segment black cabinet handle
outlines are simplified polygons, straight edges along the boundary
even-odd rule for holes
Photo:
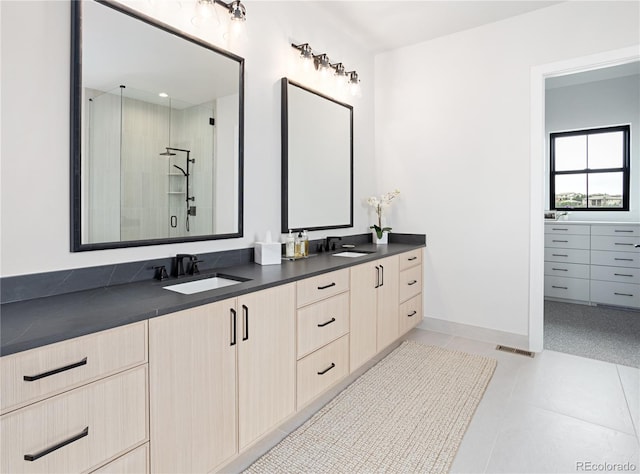
[[[333,282],[329,284],[324,286],[318,286],[317,289],[319,290],[323,290],[337,285],[335,284],[337,283]]]
[[[411,317],[413,317],[416,313],[417,315],[417,311],[415,309],[414,311],[406,316]]]
[[[87,356],[85,358],[78,362],[46,372],[39,374],[31,376],[26,375],[22,377],[24,381],[34,381],[53,375],[82,366],[87,364]]]
[[[568,241],[566,240],[552,240],[552,242],[557,243],[568,243]]]
[[[336,319],[334,318],[330,318],[332,319],[324,323],[321,323],[317,324],[317,327],[324,327],[336,321]]]
[[[417,283],[417,280],[414,280],[408,283],[409,286],[413,285]]]
[[[381,273],[381,282],[380,286],[383,286],[384,284],[384,269],[383,265],[380,265]]]
[[[615,295],[622,296],[627,296],[631,297],[635,296],[633,294],[629,294],[623,293],[614,292]]]
[[[552,268],[552,270],[557,271],[563,271],[567,272],[568,270],[569,269],[556,268]]]
[[[633,230],[623,230],[615,229],[614,232],[619,233],[632,233],[635,231]]]
[[[633,277],[635,275],[631,274],[624,274],[614,273],[615,276],[629,277]]]
[[[243,336],[242,340],[245,341],[249,339],[249,310],[247,306],[246,305],[242,305],[244,318],[243,331]]]
[[[552,284],[552,288],[559,289],[569,290],[568,289],[568,287],[557,286],[553,286]]]
[[[331,363],[331,365],[326,369],[322,371],[316,373],[319,375],[322,375],[326,373],[335,367],[335,363]]]
[[[552,254],[552,256],[561,257],[568,257],[568,255],[566,254]]]
[[[557,231],[568,231],[568,228],[552,228],[552,230]]]
[[[408,258],[408,261],[412,261],[417,259],[417,257],[416,256]]]
[[[634,259],[630,258],[614,258],[615,261],[634,261]]]
[[[380,287],[380,271],[379,266],[376,266],[376,286],[373,288],[377,288]]]
[[[236,345],[236,333],[237,317],[237,313],[235,309],[231,308],[230,310],[231,322],[231,339],[230,346],[232,346]]]
[[[623,246],[632,246],[635,244],[631,243],[621,243],[615,242],[614,245]]]
[[[84,437],[88,436],[89,432],[89,428],[87,425],[82,432],[74,436],[55,445],[45,449],[35,454],[28,454],[24,455],[24,461],[34,461],[48,454],[72,443]]]

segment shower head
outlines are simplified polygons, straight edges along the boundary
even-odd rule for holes
[[[161,156],[175,156],[176,154],[171,152],[170,149],[171,148],[166,148],[166,151],[162,153],[158,154]]]

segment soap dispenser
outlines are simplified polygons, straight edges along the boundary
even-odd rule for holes
[[[309,244],[308,235],[306,230],[303,230],[302,235],[302,239],[303,252],[302,252],[304,257],[308,257],[309,255]]]
[[[301,231],[300,230],[295,240],[295,256],[296,258],[300,258],[304,257],[304,249],[303,236]]]
[[[290,258],[294,258],[296,253],[295,248],[296,244],[294,235],[293,235],[291,230],[289,230],[289,233],[285,241],[285,257]]]

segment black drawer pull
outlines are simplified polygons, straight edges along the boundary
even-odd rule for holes
[[[552,288],[559,289],[569,290],[568,289],[568,287],[556,286],[552,285]]]
[[[82,432],[76,435],[53,446],[48,448],[35,454],[28,454],[24,455],[24,461],[34,461],[48,454],[72,443],[84,437],[88,436],[89,432],[89,427],[86,427]]]
[[[242,340],[245,341],[249,339],[249,309],[246,305],[242,305],[244,316],[243,332],[243,336]]]
[[[85,358],[78,362],[46,372],[39,374],[31,376],[26,375],[22,377],[24,381],[34,381],[53,375],[82,366],[87,364],[87,356]]]
[[[336,321],[336,319],[334,318],[330,318],[332,319],[324,323],[321,323],[317,324],[317,327],[324,327]]]
[[[635,244],[631,243],[620,243],[616,242],[615,244],[614,242],[614,245],[625,246],[632,246]]]
[[[632,274],[624,274],[614,273],[614,276],[631,277],[635,276]]]
[[[568,257],[568,255],[566,254],[552,254],[552,256],[561,257]]]
[[[631,261],[631,262],[635,260],[631,258],[614,258],[615,261]]]
[[[317,289],[319,290],[323,290],[337,285],[336,284],[335,282],[331,282],[333,283],[323,286],[318,286]]]
[[[556,268],[552,268],[552,270],[557,271],[563,271],[567,272],[568,270],[569,269]]]
[[[631,297],[635,296],[633,294],[629,294],[623,293],[614,292],[614,295],[621,296],[626,296]]]
[[[417,257],[416,256],[408,258],[408,261],[412,261],[417,259]]]
[[[415,309],[414,311],[406,316],[411,317],[412,317],[417,314],[417,312]]]
[[[326,369],[322,371],[316,373],[319,375],[322,375],[326,373],[335,367],[335,363],[331,363],[331,365]]]
[[[614,232],[619,233],[617,232],[624,233],[633,233],[636,231],[632,230],[623,230],[615,229]]]
[[[237,314],[235,309],[231,308],[230,310],[231,322],[231,339],[230,346],[232,346],[236,345],[236,333],[237,327],[236,329],[237,321]]]
[[[379,266],[375,266],[376,272],[376,286],[373,288],[379,288],[380,286],[380,270]]]
[[[381,281],[380,286],[383,286],[384,284],[384,266],[382,265],[380,265],[381,273]]]
[[[413,285],[417,283],[417,280],[414,280],[408,283],[409,286]]]
[[[568,231],[568,228],[552,228],[552,230],[557,231]]]

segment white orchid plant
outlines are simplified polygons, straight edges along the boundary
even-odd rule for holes
[[[378,219],[378,224],[370,226],[370,229],[374,229],[378,238],[381,239],[384,233],[393,229],[390,227],[382,227],[382,216],[385,208],[389,207],[392,201],[399,196],[400,192],[398,189],[384,194],[379,198],[375,196],[369,197],[366,202],[375,209]]]

